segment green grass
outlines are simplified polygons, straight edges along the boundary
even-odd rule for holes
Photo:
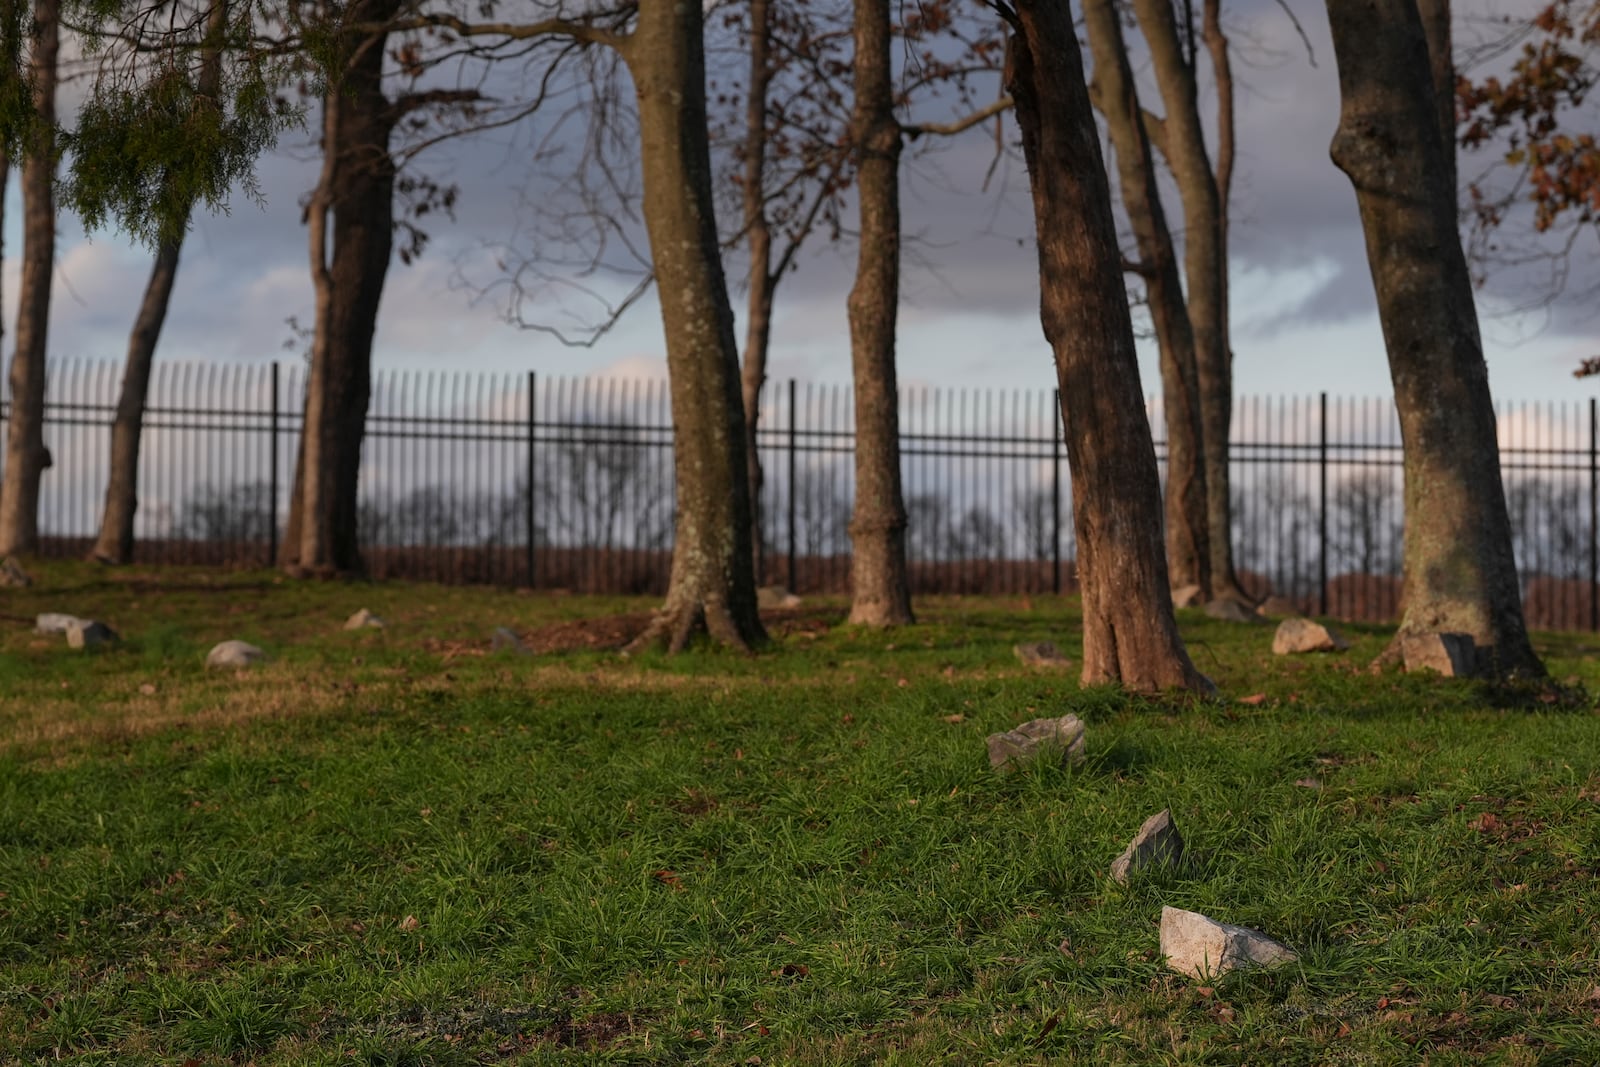
[[[0,596],[0,1062],[108,1064],[837,1063],[1600,1063],[1596,880],[1600,867],[1600,720],[1587,697],[1365,672],[1386,632],[1353,625],[1351,653],[1283,662],[1267,654],[1271,630],[1182,617],[1194,656],[1228,700],[1169,705],[1076,686],[1074,674],[1020,670],[1011,643],[1051,638],[1076,655],[1075,604],[1056,600],[931,600],[922,627],[887,635],[841,629],[842,603],[826,602],[778,622],[775,648],[752,658],[701,650],[673,659],[566,650],[523,659],[485,654],[493,626],[548,634],[577,620],[651,605],[418,586],[279,583],[272,575],[41,568],[41,587]],[[1164,903],[1265,930],[1302,952],[1298,965],[1198,984],[1161,966],[1156,924]],[[987,771],[983,736],[1039,715],[1075,712],[1090,725],[1087,762],[999,778]],[[1112,884],[1105,868],[1147,815],[1169,806],[1201,864]],[[101,617],[125,634],[122,645],[84,655],[22,622],[47,609]],[[1593,635],[1540,635],[1554,676],[1600,684]],[[204,651],[227,636],[254,640],[275,657],[244,674],[204,672]],[[366,605],[392,623],[384,632],[343,633],[342,619]]]

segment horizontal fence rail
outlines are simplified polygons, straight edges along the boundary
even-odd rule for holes
[[[374,375],[361,468],[358,528],[364,564],[372,576],[487,583],[579,592],[661,594],[667,584],[674,529],[672,419],[665,381],[381,370]],[[1391,620],[1398,612],[1403,527],[1402,450],[1391,399],[1322,396],[1240,398],[1235,403],[1231,447],[1234,552],[1242,581],[1253,594],[1286,596],[1306,611],[1354,620]],[[913,592],[1043,595],[1075,589],[1071,486],[1054,391],[912,388],[900,392],[901,444]],[[151,383],[140,460],[136,559],[147,562],[261,566],[275,561],[291,494],[304,413],[304,366],[157,364]],[[1498,407],[1502,474],[1529,623],[1538,627],[1600,630],[1600,421],[1594,399]],[[760,580],[804,593],[848,590],[855,426],[850,389],[789,381],[769,386],[756,428],[763,479],[758,499]],[[47,556],[85,556],[99,526],[121,367],[109,362],[67,360],[49,367],[45,435],[53,460],[42,485],[41,527]],[[1158,401],[1148,410],[1164,475],[1164,419]]]

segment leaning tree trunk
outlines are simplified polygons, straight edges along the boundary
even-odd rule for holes
[[[1083,609],[1084,684],[1119,682],[1130,689],[1149,691],[1180,688],[1209,692],[1211,685],[1192,665],[1177,630],[1168,591],[1161,535],[1161,502],[1152,441],[1144,407],[1107,181],[1069,7],[1054,0],[1019,0],[1006,77],[1020,126],[1034,204],[1040,264],[1042,324],[1055,355],[1069,457]]]
[[[619,46],[634,81],[640,120],[644,215],[660,293],[670,381],[677,504],[672,571],[665,603],[632,648],[665,642],[669,650],[680,650],[702,626],[716,642],[746,649],[766,639],[756,608],[749,530],[751,513],[737,352],[714,219],[706,119],[702,6],[670,0],[639,0],[636,30]]]
[[[907,520],[901,481],[895,359],[900,250],[899,163],[902,147],[901,129],[894,115],[889,0],[857,0],[854,8],[855,96],[852,136],[856,151],[860,230],[857,277],[848,297],[856,425],[854,510],[849,530],[852,541],[852,606],[849,623],[885,627],[912,623],[905,543]]]
[[[1175,178],[1183,208],[1188,312],[1194,336],[1200,394],[1207,501],[1208,546],[1211,556],[1209,597],[1245,598],[1236,576],[1232,552],[1229,451],[1232,399],[1231,357],[1227,345],[1226,271],[1227,261],[1219,191],[1204,142],[1195,70],[1184,54],[1171,0],[1135,0],[1134,8],[1150,50],[1152,65],[1166,111],[1162,149]]]
[[[772,239],[765,201],[765,174],[767,135],[767,99],[771,76],[770,49],[771,37],[770,0],[750,0],[750,85],[747,99],[743,202],[749,257],[746,341],[741,370],[742,398],[745,420],[745,448],[751,512],[750,534],[754,571],[759,581],[765,569],[760,508],[764,477],[760,462],[757,437],[761,398],[766,378],[772,315],[777,280],[771,273]],[[791,587],[794,583],[792,575],[786,579]]]
[[[142,425],[155,351],[169,303],[178,267],[182,241],[177,238],[161,238],[130,339],[127,359],[111,433],[110,468],[99,532],[89,557],[103,563],[119,565],[131,562],[134,542],[134,520],[137,507],[137,470],[142,437]]]
[[[0,555],[36,553],[39,547],[38,508],[42,474],[52,464],[43,439],[48,324],[54,259],[55,221],[53,186],[55,175],[54,135],[57,57],[59,46],[59,0],[35,0],[33,12],[31,71],[36,128],[24,152],[21,170],[23,213],[23,248],[15,347],[9,374],[11,402],[4,471],[0,481]]]
[[[112,429],[110,468],[99,532],[90,558],[113,565],[131,562],[134,540],[134,519],[137,507],[137,472],[145,407],[154,356],[175,281],[187,219],[187,211],[176,230],[179,236],[163,237],[158,244],[155,259],[129,341],[127,360]],[[207,39],[196,87],[199,99],[215,103],[220,89],[222,61],[221,47],[228,20],[228,0],[215,0],[207,17]]]
[[[1141,119],[1141,110],[1116,7],[1111,0],[1085,0],[1083,10],[1094,67],[1093,98],[1105,119],[1116,156],[1124,207],[1135,237],[1159,353],[1167,437],[1168,466],[1165,493],[1165,535],[1169,582],[1172,589],[1198,588],[1203,596],[1210,588],[1210,559],[1201,411],[1193,332],[1188,317],[1174,248],[1161,200],[1153,156]]]
[[[1495,418],[1467,267],[1458,236],[1454,194],[1444,153],[1424,31],[1415,0],[1330,0],[1328,6],[1343,104],[1330,155],[1355,187],[1391,370],[1404,447],[1405,517],[1401,637],[1417,632],[1465,632],[1479,644],[1481,669],[1493,673],[1544,673],[1526,634],[1500,469]]]
[[[1456,78],[1453,55],[1452,10],[1450,0],[1416,0],[1429,52],[1429,68],[1434,90],[1435,112],[1441,135],[1448,178],[1447,183],[1454,204],[1458,180],[1455,112]]]

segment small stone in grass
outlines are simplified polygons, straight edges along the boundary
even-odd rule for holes
[[[1201,914],[1163,906],[1160,924],[1160,949],[1170,968],[1198,979],[1218,975],[1237,968],[1249,966],[1271,966],[1294,961],[1298,958],[1294,951],[1258,931],[1219,922]]]
[[[84,649],[96,647],[100,645],[114,643],[119,640],[118,635],[106,624],[94,620],[74,619],[66,632],[68,647],[75,649]]]
[[[1156,865],[1177,865],[1183,860],[1184,844],[1169,811],[1165,809],[1146,819],[1128,846],[1111,864],[1110,871],[1111,879],[1125,885],[1132,872]]]
[[[1069,662],[1054,643],[1046,641],[1040,642],[1019,643],[1013,647],[1014,654],[1023,665],[1031,667],[1057,667],[1065,665]]]
[[[522,656],[531,655],[530,651],[514,631],[506,627],[496,627],[491,636],[491,652],[507,652]]]
[[[1301,617],[1292,617],[1282,621],[1274,635],[1272,650],[1275,655],[1281,655],[1344,650],[1350,647],[1341,635],[1313,620]]]
[[[365,628],[382,629],[385,625],[384,621],[366,608],[362,608],[346,621],[343,628],[347,630],[356,630]]]
[[[239,640],[231,640],[218,643],[207,655],[206,666],[211,669],[234,669],[245,668],[266,658],[265,652],[258,647]]]
[[[1046,718],[1032,720],[1009,731],[990,735],[986,741],[992,769],[1005,773],[1036,760],[1049,751],[1058,753],[1062,762],[1083,760],[1086,741],[1084,722],[1070,714],[1056,719]]]

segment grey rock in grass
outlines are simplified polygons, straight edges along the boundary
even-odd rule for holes
[[[1169,811],[1165,809],[1146,820],[1128,846],[1110,865],[1110,877],[1120,884],[1126,884],[1129,875],[1135,871],[1158,865],[1176,866],[1183,861],[1184,844]]]
[[[1293,618],[1302,615],[1293,601],[1279,595],[1273,595],[1266,598],[1256,609],[1256,614],[1264,618],[1271,619]]]
[[[384,621],[366,608],[363,608],[348,618],[343,627],[346,630],[357,630],[367,628],[381,629],[385,627]]]
[[[33,579],[13,557],[6,557],[0,564],[0,588],[25,588],[33,585]]]
[[[1463,633],[1440,632],[1404,635],[1399,644],[1406,672],[1431,670],[1447,677],[1467,677],[1475,672],[1476,650],[1473,636]]]
[[[1275,655],[1282,655],[1345,650],[1349,647],[1348,642],[1337,632],[1313,620],[1299,617],[1293,617],[1282,620],[1273,638],[1272,650]]]
[[[68,647],[75,649],[84,649],[117,642],[120,638],[109,626],[96,620],[74,619],[66,632]]]
[[[39,634],[66,634],[73,625],[81,621],[75,616],[62,613],[41,613],[36,618],[35,632]]]
[[[530,651],[514,631],[506,627],[496,627],[491,636],[491,652],[506,652],[523,656],[532,655]]]
[[[1066,665],[1069,661],[1054,643],[1046,641],[1042,642],[1019,643],[1013,647],[1014,654],[1023,665],[1031,667],[1058,667]]]
[[[987,739],[988,756],[993,769],[1006,773],[1051,754],[1056,754],[1062,762],[1076,762],[1083,758],[1086,740],[1084,723],[1072,714],[1058,718],[1045,718],[1033,720],[1008,731],[990,735]]]
[[[207,655],[206,666],[211,669],[239,669],[246,668],[267,658],[266,653],[258,647],[240,640],[230,640],[219,643]]]
[[[1220,597],[1205,604],[1203,610],[1208,617],[1222,621],[1245,623],[1252,623],[1261,621],[1252,608],[1231,597]]]
[[[759,588],[757,592],[758,608],[765,610],[798,608],[802,603],[802,599],[784,587],[774,585]]]
[[[1196,584],[1189,584],[1172,590],[1171,594],[1174,608],[1182,609],[1196,606],[1200,603],[1203,593],[1202,588]]]
[[[1195,978],[1210,978],[1237,968],[1252,966],[1273,966],[1295,961],[1299,957],[1293,950],[1258,931],[1216,921],[1201,914],[1163,906],[1160,927],[1160,950],[1170,968]]]

